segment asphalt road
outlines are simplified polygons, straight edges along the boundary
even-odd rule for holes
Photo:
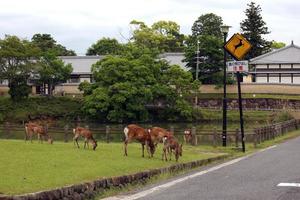
[[[174,200],[300,200],[300,187],[281,187],[277,185],[280,183],[300,183],[300,136],[298,138],[291,140],[277,146],[234,161],[210,168],[195,172],[184,177],[180,177],[170,182],[159,184],[130,195],[126,195],[110,198],[111,199],[133,199],[156,200],[165,200],[169,199]]]

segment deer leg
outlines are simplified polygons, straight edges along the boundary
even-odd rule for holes
[[[140,144],[142,145],[142,157],[144,157],[144,144]]]
[[[124,156],[128,156],[127,151],[127,149],[128,139],[125,139],[124,144]]]
[[[168,148],[169,157],[169,161],[171,161],[172,153],[172,149],[170,148]]]
[[[74,146],[76,142],[78,148],[80,148],[78,142],[78,136],[76,134],[73,139],[74,143]]]
[[[149,143],[146,141],[146,147],[149,159],[151,157],[153,157],[153,154],[151,154],[150,147]]]

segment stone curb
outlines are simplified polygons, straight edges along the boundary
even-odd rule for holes
[[[186,163],[180,163],[172,165],[168,167],[149,170],[133,174],[115,177],[110,178],[106,178],[80,184],[71,185],[45,191],[40,191],[35,193],[31,193],[19,195],[0,195],[0,200],[54,200],[58,199],[69,200],[77,200],[90,199],[94,197],[98,193],[106,189],[117,187],[123,187],[128,184],[140,182],[146,182],[150,178],[157,175],[167,173],[172,173],[177,172],[181,170],[186,170],[201,166],[216,161],[225,159],[230,157],[230,155],[223,155],[217,157],[194,161]]]

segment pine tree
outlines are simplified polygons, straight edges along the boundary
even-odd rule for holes
[[[247,53],[246,59],[250,59],[261,55],[271,50],[271,42],[267,41],[268,40],[263,39],[262,35],[269,34],[268,28],[261,15],[262,10],[260,6],[255,4],[254,2],[249,3],[251,4],[247,4],[248,7],[245,12],[247,18],[240,23],[242,34],[242,35],[246,37],[248,41],[252,44],[252,48],[248,54]]]

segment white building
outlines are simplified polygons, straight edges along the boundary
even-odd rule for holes
[[[300,84],[300,47],[293,44],[293,41],[291,44],[283,48],[267,53],[257,57],[250,60],[250,64],[254,66],[254,70],[250,72],[253,76],[254,82],[261,83],[271,83],[294,84]]]

